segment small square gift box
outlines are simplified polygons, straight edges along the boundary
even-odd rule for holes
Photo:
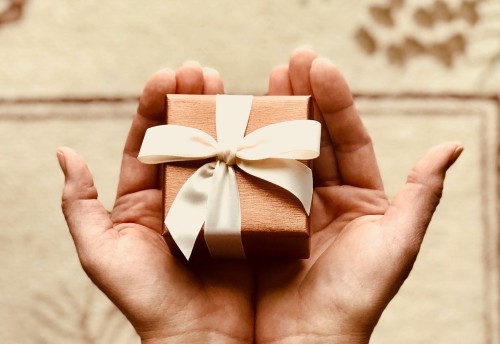
[[[142,163],[163,164],[163,204],[165,223],[164,236],[173,254],[189,259],[210,257],[235,259],[248,258],[308,258],[310,245],[309,218],[313,188],[311,161],[319,155],[321,126],[319,122],[312,120],[312,104],[310,96],[260,96],[210,95],[167,95],[166,124],[150,128],[146,132],[138,158]]]

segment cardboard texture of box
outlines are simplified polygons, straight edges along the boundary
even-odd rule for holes
[[[310,242],[309,233],[309,219],[299,200],[286,190],[273,184],[250,175],[240,170],[235,166],[241,209],[241,233],[246,258],[308,258]],[[253,100],[250,116],[245,135],[261,127],[280,122],[301,119],[312,119],[312,102],[310,96],[255,96]],[[166,123],[198,128],[216,138],[215,114],[216,106],[216,96],[206,95],[166,95]],[[164,165],[163,183],[164,217],[167,213],[178,192],[187,179],[208,160],[170,163]],[[193,251],[192,259],[205,259],[210,257],[201,229]],[[164,228],[164,236],[173,254],[183,256],[170,235],[168,228]]]

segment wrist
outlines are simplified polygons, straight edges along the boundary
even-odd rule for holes
[[[141,335],[141,344],[174,344],[178,343],[181,344],[186,343],[201,344],[210,343],[233,344],[244,344],[251,343],[253,339],[235,338],[230,336],[226,334],[217,332],[209,331],[191,331],[193,332],[161,337],[150,337]]]
[[[311,334],[300,334],[288,337],[270,341],[264,341],[263,344],[318,344],[325,343],[332,344],[368,344],[369,342],[370,336],[358,336],[354,335],[350,336],[329,335]]]

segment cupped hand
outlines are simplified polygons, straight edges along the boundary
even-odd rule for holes
[[[269,95],[314,95],[314,118],[322,123],[321,156],[314,161],[314,192],[311,216],[312,238],[310,259],[293,262],[280,262],[261,266],[257,273],[256,341],[262,343],[367,343],[377,321],[408,275],[416,258],[430,220],[440,200],[446,171],[459,156],[463,148],[457,143],[446,143],[433,148],[418,161],[410,173],[406,184],[391,204],[385,195],[371,140],[356,110],[351,93],[344,79],[334,65],[326,59],[318,58],[312,50],[300,49],[292,55],[289,65],[277,67],[270,75]]]
[[[65,176],[65,183],[62,200],[62,207],[83,268],[92,280],[117,306],[127,317],[135,328],[144,343],[247,343],[253,341],[254,325],[253,302],[253,277],[251,268],[246,262],[227,262],[187,263],[173,257],[160,233],[162,229],[161,190],[158,167],[139,163],[137,156],[146,129],[153,126],[163,124],[165,113],[165,95],[169,93],[200,94],[210,94],[223,93],[223,84],[217,72],[207,68],[203,69],[196,62],[188,62],[176,72],[164,70],[153,75],[145,87],[125,145],[116,200],[112,210],[109,214],[97,199],[97,192],[91,175],[83,159],[69,148],[58,149],[58,157]]]
[[[313,162],[315,187],[311,217],[312,251],[310,260],[278,262],[252,266],[246,263],[212,261],[193,264],[172,257],[162,237],[161,196],[158,168],[153,165],[142,165],[136,158],[145,130],[163,122],[165,93],[215,94],[224,92],[217,72],[189,62],[175,73],[167,70],[155,74],[146,85],[125,146],[116,202],[110,214],[99,203],[91,175],[81,157],[68,148],[59,149],[58,156],[66,178],[63,196],[63,209],[83,267],[90,277],[130,320],[144,342],[219,343],[227,342],[290,343],[324,342],[329,343],[367,343],[380,316],[407,276],[417,255],[428,225],[441,196],[445,172],[461,153],[462,147],[456,143],[447,143],[433,148],[418,162],[410,173],[407,183],[390,205],[384,192],[370,138],[357,113],[348,86],[336,68],[327,60],[319,58],[310,50],[300,50],[292,55],[289,66],[278,67],[271,73],[269,95],[313,94],[315,118],[323,124],[321,156]],[[252,267],[257,271],[257,281],[253,278]]]

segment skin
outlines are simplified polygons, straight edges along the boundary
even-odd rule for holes
[[[258,263],[217,261],[191,264],[172,256],[160,233],[162,227],[159,173],[157,166],[142,164],[136,159],[146,128],[161,124],[164,112],[164,95],[168,93],[209,94],[223,93],[223,84],[217,72],[190,60],[176,71],[162,70],[153,75],[145,86],[124,150],[119,184],[114,208],[109,214],[98,200],[92,176],[82,158],[70,148],[59,148],[57,155],[65,177],[62,207],[83,268],[92,280],[118,307],[129,319],[144,343],[367,343],[380,316],[407,277],[417,256],[428,225],[441,197],[446,170],[453,164],[464,148],[457,142],[448,142],[432,148],[417,162],[409,174],[407,183],[390,204],[385,195],[371,140],[356,110],[347,83],[334,65],[307,49],[300,49],[292,54],[288,65],[275,68],[270,74],[269,95],[314,95],[314,118],[322,123],[321,155],[314,163],[314,194],[311,214],[312,254],[309,260]]]

